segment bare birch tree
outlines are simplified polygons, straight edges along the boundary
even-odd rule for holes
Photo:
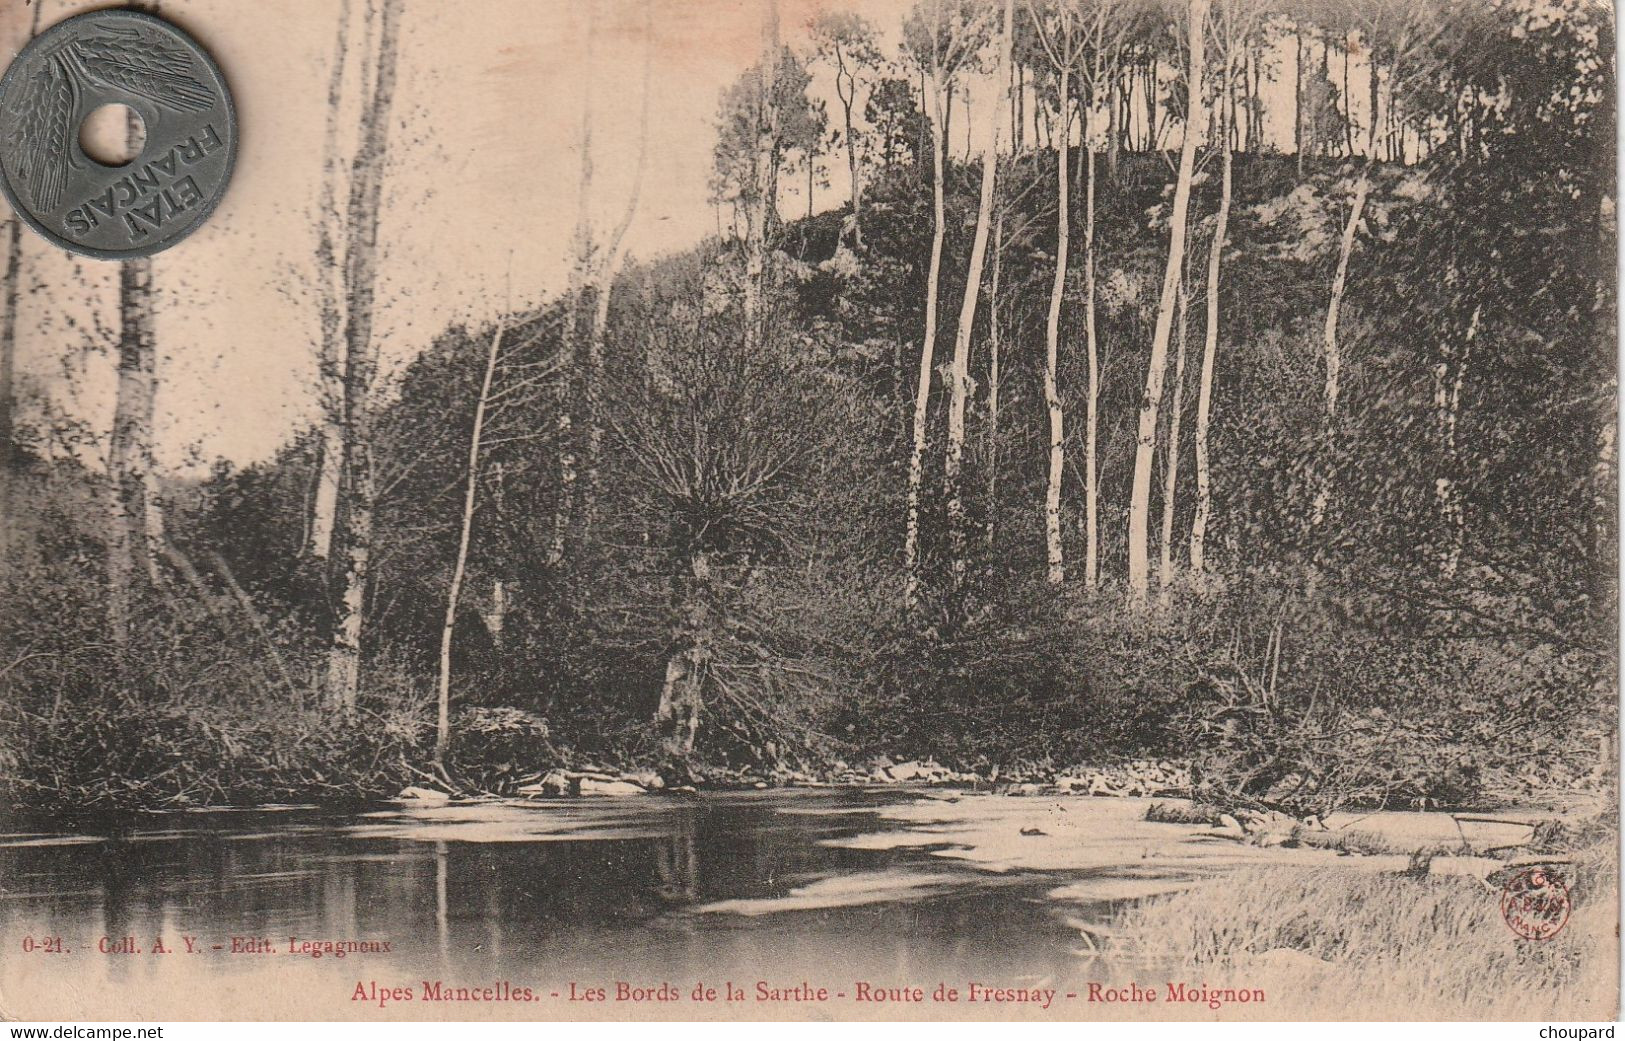
[[[765,293],[767,242],[771,223],[776,219],[779,161],[777,142],[779,117],[778,75],[782,54],[777,0],[763,0],[762,53],[757,72],[755,123],[756,136],[750,192],[746,199],[745,282],[743,290],[743,308],[747,349],[755,349],[760,344],[763,300]]]
[[[318,374],[322,413],[316,481],[308,527],[307,551],[312,558],[324,561],[330,557],[341,480],[344,449],[343,398],[343,305],[341,299],[342,266],[337,243],[343,234],[344,220],[339,208],[340,183],[344,177],[339,130],[344,102],[345,73],[349,62],[349,33],[353,3],[349,0],[340,0],[334,52],[328,82],[323,141],[323,168],[317,216],[316,274],[320,344]]]
[[[814,19],[811,29],[819,54],[833,63],[837,97],[842,107],[843,123],[842,136],[849,170],[852,231],[857,245],[862,246],[862,176],[859,155],[859,135],[853,121],[853,111],[866,86],[859,77],[864,71],[879,66],[881,59],[876,43],[876,33],[872,24],[859,13],[846,11],[823,11]]]
[[[1366,130],[1365,153],[1355,180],[1352,199],[1341,233],[1322,336],[1324,368],[1322,458],[1317,468],[1315,493],[1311,514],[1311,528],[1317,528],[1323,523],[1330,501],[1332,474],[1331,458],[1335,453],[1337,418],[1341,388],[1342,350],[1339,340],[1339,329],[1350,264],[1372,186],[1372,177],[1378,162],[1378,92],[1371,91],[1372,108]],[[1379,53],[1387,56],[1391,94],[1414,72],[1409,61],[1430,39],[1423,31],[1424,8],[1407,0],[1376,0],[1366,7],[1359,31],[1366,39],[1370,70],[1374,84],[1379,74]]]
[[[579,166],[575,225],[571,243],[569,272],[564,302],[565,312],[561,332],[561,354],[566,376],[560,381],[554,420],[558,480],[548,561],[554,569],[563,566],[567,555],[569,536],[576,512],[578,468],[576,411],[586,381],[581,364],[582,323],[591,275],[594,245],[591,218],[591,203],[594,172],[592,137],[593,131],[593,75],[597,28],[597,4],[586,3],[587,22],[584,49],[583,98],[578,137]]]
[[[1359,32],[1365,39],[1371,78],[1371,110],[1365,131],[1365,157],[1355,178],[1354,193],[1337,247],[1337,265],[1332,272],[1331,291],[1326,308],[1326,323],[1322,338],[1327,385],[1324,389],[1324,453],[1330,456],[1337,438],[1337,403],[1342,392],[1342,349],[1337,338],[1342,315],[1342,298],[1349,282],[1349,264],[1371,190],[1371,174],[1376,171],[1376,137],[1381,126],[1376,85],[1384,56],[1388,65],[1389,97],[1398,97],[1404,83],[1419,72],[1415,59],[1432,41],[1438,29],[1428,32],[1423,23],[1428,8],[1405,0],[1372,0],[1356,11]],[[1331,466],[1324,460],[1319,469],[1311,525],[1318,526],[1324,519],[1331,494]]]
[[[465,491],[460,521],[459,536],[441,633],[437,695],[437,721],[433,761],[443,774],[450,735],[450,712],[451,658],[455,623],[464,581],[477,500],[481,450],[488,405],[491,399],[493,380],[501,353],[507,318],[503,317],[493,335],[486,356],[481,385],[472,421],[465,477]]]
[[[115,401],[108,464],[111,486],[111,511],[107,565],[109,588],[109,619],[115,646],[123,651],[130,640],[130,614],[138,575],[151,587],[159,581],[158,562],[164,541],[163,518],[158,500],[154,453],[154,425],[157,363],[152,290],[152,259],[148,257],[123,261],[119,266],[119,331]],[[128,144],[135,150],[141,126],[132,110],[128,130]]]
[[[972,386],[969,370],[969,358],[992,218],[997,173],[999,136],[1006,106],[999,102],[989,106],[987,145],[982,157],[978,213],[950,369],[950,388],[944,473],[944,485],[951,559],[950,569],[955,589],[962,585],[966,571],[965,546],[967,530],[962,475],[966,407]],[[998,60],[993,83],[1004,85],[1012,48],[1013,0],[1004,0]]]
[[[1084,581],[1087,588],[1095,588],[1099,581],[1099,516],[1098,441],[1100,382],[1100,357],[1097,320],[1096,243],[1097,153],[1089,119],[1105,88],[1109,116],[1105,130],[1109,157],[1108,171],[1115,176],[1118,141],[1118,85],[1122,58],[1135,22],[1120,0],[1096,0],[1087,10],[1087,61],[1084,65],[1082,146],[1086,152],[1084,223],[1084,317],[1088,378],[1085,415],[1084,464],[1085,499],[1083,525],[1085,540]]]
[[[1129,513],[1128,556],[1128,581],[1131,598],[1143,603],[1149,592],[1148,530],[1152,469],[1168,350],[1185,248],[1187,215],[1196,148],[1203,135],[1204,102],[1203,93],[1204,51],[1209,0],[1189,0],[1187,12],[1188,54],[1186,117],[1170,222],[1170,242],[1139,417]]]
[[[1078,6],[1071,0],[1051,0],[1040,7],[1028,0],[1036,35],[1056,79],[1057,130],[1055,140],[1057,182],[1057,240],[1053,278],[1046,320],[1046,351],[1043,389],[1048,421],[1048,463],[1044,504],[1047,580],[1054,585],[1066,580],[1061,530],[1062,479],[1064,470],[1064,408],[1058,381],[1059,341],[1069,255],[1071,212],[1069,155],[1072,123],[1073,75],[1083,55],[1084,41]]]
[[[912,442],[908,475],[905,551],[905,606],[912,610],[917,604],[921,582],[920,519],[930,395],[938,321],[941,266],[945,226],[944,187],[947,109],[952,102],[946,91],[960,71],[972,61],[986,39],[986,10],[978,3],[961,0],[921,0],[905,25],[905,48],[921,72],[926,92],[924,107],[931,132],[933,182],[933,233],[928,273],[923,338],[912,424]]]
[[[985,524],[985,543],[990,550],[994,544],[999,462],[997,457],[1000,432],[1002,321],[999,308],[1004,244],[1005,208],[1000,206],[995,220],[993,242],[992,271],[989,289],[989,356],[987,374],[987,423],[984,429],[987,516]]]
[[[601,458],[604,435],[603,392],[606,341],[612,291],[626,256],[626,236],[638,212],[647,162],[654,40],[653,27],[653,0],[644,0],[644,53],[637,148],[632,182],[625,209],[604,245],[592,274],[592,296],[594,303],[587,336],[587,360],[584,402],[588,427],[585,464],[586,482],[582,529],[583,538],[595,520],[601,489]]]
[[[1478,334],[1483,304],[1475,303],[1458,343],[1454,334],[1453,323],[1447,323],[1447,331],[1432,367],[1433,399],[1439,459],[1434,485],[1436,506],[1443,532],[1438,542],[1437,558],[1439,575],[1445,581],[1454,580],[1459,567],[1465,540],[1465,516],[1458,484],[1461,459],[1458,431],[1467,366]]]
[[[561,339],[566,378],[560,384],[555,421],[555,440],[559,487],[555,504],[549,562],[554,568],[566,563],[573,531],[584,538],[596,515],[603,427],[601,407],[605,339],[612,286],[625,258],[625,238],[638,209],[646,164],[652,37],[652,4],[646,1],[644,36],[646,41],[638,144],[629,199],[623,214],[604,242],[600,242],[591,216],[595,170],[593,135],[594,113],[593,69],[597,38],[597,3],[588,3],[583,102],[578,140],[579,162],[577,209]]]
[[[1185,269],[1181,273],[1177,296],[1178,313],[1172,398],[1170,402],[1162,501],[1159,566],[1159,598],[1165,606],[1171,602],[1174,571],[1173,562],[1173,531],[1176,508],[1176,496],[1181,454],[1181,435],[1189,318],[1189,253],[1187,249]]]
[[[1194,432],[1196,499],[1189,540],[1189,567],[1199,588],[1206,573],[1206,534],[1212,511],[1212,480],[1209,440],[1220,317],[1221,268],[1233,198],[1233,157],[1237,107],[1234,81],[1239,69],[1245,87],[1247,59],[1252,52],[1263,9],[1262,0],[1220,0],[1214,19],[1214,41],[1222,63],[1222,75],[1214,104],[1221,121],[1217,138],[1221,164],[1220,200],[1209,248],[1206,283],[1206,315]],[[1253,136],[1255,119],[1249,115],[1248,135]]]
[[[362,639],[371,562],[375,497],[372,400],[379,348],[373,335],[380,212],[398,62],[400,22],[403,0],[381,0],[378,8],[369,11],[369,20],[377,19],[375,67],[364,97],[360,143],[353,160],[348,207],[347,242],[344,277],[346,307],[344,373],[344,470],[341,532],[345,570],[337,591],[332,646],[329,656],[326,694],[329,707],[347,713],[355,708],[360,683]]]

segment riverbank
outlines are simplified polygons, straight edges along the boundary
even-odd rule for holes
[[[648,726],[614,731],[592,747],[574,746],[538,714],[506,706],[470,707],[456,713],[446,754],[437,762],[420,702],[391,701],[335,715],[319,706],[281,702],[152,702],[128,696],[112,703],[64,694],[46,703],[13,705],[15,718],[0,719],[0,804],[88,817],[111,812],[302,803],[349,810],[410,793],[434,802],[458,798],[633,794],[866,785],[935,785],[1017,796],[1177,797],[1200,793],[1222,802],[1209,817],[1289,809],[1298,820],[1344,805],[1369,810],[1441,808],[1488,809],[1515,804],[1557,810],[1609,781],[1602,770],[1562,778],[1485,769],[1470,788],[1316,791],[1317,779],[1289,772],[1259,791],[1234,785],[1224,748],[1192,749],[1189,761],[1147,756],[1135,747],[1106,746],[1076,759],[981,752],[964,759],[878,754],[873,746],[822,738],[818,748],[780,748],[769,740],[748,757],[671,759]]]
[[[1277,996],[1293,1016],[1343,1018],[1360,1010],[1382,1010],[1376,1018],[1459,1020],[1613,1020],[1618,1015],[1617,864],[1612,845],[1585,850],[1563,884],[1571,906],[1559,933],[1539,940],[1515,933],[1505,915],[1503,894],[1476,877],[1322,867],[1255,866],[1123,909],[1115,919],[1111,957],[1171,967],[1178,978],[1242,984]]]
[[[1169,808],[1191,810],[1190,803],[1092,799],[1082,807],[1060,800],[1012,800],[940,794],[885,811],[886,820],[907,825],[841,840],[845,847],[874,850],[910,845],[999,876],[1038,871],[1083,875],[1049,890],[1048,897],[1071,908],[1066,919],[1078,931],[1080,959],[1094,964],[1131,999],[1144,1001],[1167,980],[1273,996],[1256,1014],[1291,1017],[1446,1019],[1613,1018],[1617,1013],[1618,829],[1612,814],[1559,817],[1531,828],[1517,812],[1495,821],[1438,813],[1337,814],[1286,843],[1263,844],[1226,826],[1166,822]],[[1561,881],[1568,912],[1557,932],[1539,939],[1517,933],[1504,914],[1503,898],[1520,872],[1542,868]],[[843,886],[838,895],[847,902],[865,899]],[[803,905],[821,894],[798,893]]]

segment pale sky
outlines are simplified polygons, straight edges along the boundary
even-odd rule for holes
[[[400,80],[380,236],[383,245],[377,330],[386,360],[398,366],[453,321],[482,319],[509,305],[527,307],[563,287],[579,174],[577,144],[588,62],[585,2],[565,0],[405,0]],[[159,346],[158,457],[166,468],[187,469],[220,456],[242,463],[264,458],[314,413],[315,319],[310,284],[326,90],[339,9],[335,0],[163,0],[161,13],[197,37],[225,70],[239,110],[242,142],[235,179],[217,212],[198,232],[154,261]],[[719,93],[759,55],[762,0],[655,0],[649,158],[639,210],[628,237],[632,256],[646,258],[687,247],[717,228],[707,188]],[[46,397],[100,433],[110,425],[113,381],[116,265],[70,258],[25,230],[25,293],[19,316],[19,387],[25,421],[40,414],[30,402]],[[590,66],[595,116],[594,220],[602,230],[617,222],[632,184],[644,47],[641,0],[597,0],[600,14]],[[786,44],[802,47],[808,21],[822,7],[857,6],[893,42],[910,0],[777,0]],[[0,0],[0,50],[8,62],[26,34],[29,11],[14,0]],[[840,205],[847,191],[844,155],[830,156],[830,185],[814,198],[818,209]],[[45,26],[96,5],[64,0],[40,0]],[[840,111],[821,69],[813,89],[828,99],[832,122]],[[962,108],[954,114],[954,151],[964,155]],[[786,213],[805,212],[805,197],[785,195]]]

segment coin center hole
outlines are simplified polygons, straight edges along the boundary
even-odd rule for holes
[[[101,106],[90,112],[80,127],[80,144],[86,155],[96,162],[109,167],[120,167],[128,164],[140,155],[145,145],[147,133],[144,121],[137,111],[121,103],[109,103]]]

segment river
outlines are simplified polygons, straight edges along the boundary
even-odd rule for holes
[[[0,835],[0,1013],[25,1019],[402,1018],[1087,1018],[1104,1010],[1088,1008],[1088,983],[1108,973],[1094,948],[1119,902],[1176,887],[1202,874],[1259,859],[1264,851],[1192,835],[1189,827],[1145,823],[1145,800],[1026,798],[890,788],[777,790],[761,792],[385,807],[359,814],[293,807],[138,815],[72,834],[11,818]],[[1272,851],[1273,857],[1323,862],[1325,854]]]

